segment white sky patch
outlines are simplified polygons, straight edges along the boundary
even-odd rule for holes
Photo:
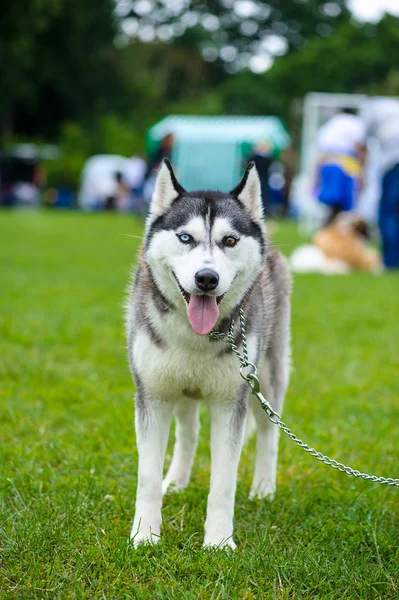
[[[170,13],[177,16],[181,14],[183,10],[187,8],[188,2],[187,0],[165,0],[161,3],[165,5]]]
[[[193,11],[188,11],[182,15],[182,21],[187,27],[191,27],[196,26],[199,20],[199,14]]]
[[[234,60],[237,56],[238,52],[237,50],[234,46],[228,45],[220,49],[219,55],[223,61],[230,62]]]
[[[154,21],[154,23],[157,23],[161,25],[165,23],[169,18],[170,15],[167,9],[163,8],[161,8],[156,10],[156,11],[152,13],[151,17]]]
[[[178,37],[182,35],[183,35],[186,29],[185,25],[181,22],[176,22],[171,25],[174,37]]]
[[[204,28],[205,29],[212,32],[216,31],[219,29],[220,23],[219,18],[214,15],[210,14],[207,14],[202,17],[202,24]]]
[[[348,0],[347,5],[355,17],[360,21],[368,21],[375,22],[382,18],[385,11],[394,15],[399,16],[399,0]]]
[[[244,35],[249,36],[254,35],[257,31],[259,27],[258,23],[252,20],[244,20],[240,25],[240,32]]]
[[[330,17],[337,17],[341,12],[341,8],[337,3],[333,2],[326,2],[321,8],[321,12],[327,16]]]
[[[158,27],[156,33],[157,33],[157,37],[162,41],[166,42],[172,39],[173,37],[173,28],[169,25],[160,25],[162,26]]]
[[[242,18],[246,18],[254,16],[258,14],[258,8],[255,3],[251,0],[238,0],[234,5],[234,11],[238,16]]]
[[[263,39],[260,45],[262,49],[269,54],[275,56],[281,56],[286,52],[288,48],[288,44],[286,40],[282,37],[275,35],[270,35]]]
[[[132,7],[132,4],[131,0],[118,0],[115,7],[115,12],[118,17],[125,17],[130,11]]]
[[[147,26],[140,27],[138,32],[138,36],[142,42],[151,42],[154,40],[155,36],[155,30],[153,26],[151,25],[145,25]]]
[[[273,62],[272,58],[269,56],[255,55],[250,58],[249,63],[249,67],[252,72],[259,74],[266,72],[272,66]]]
[[[121,24],[122,31],[128,36],[130,37],[134,37],[137,33],[139,29],[139,25],[138,21],[134,18],[131,17],[124,19]]]
[[[219,54],[217,48],[212,46],[207,46],[209,47],[204,47],[201,51],[201,53],[203,57],[207,62],[211,62],[215,61],[218,57]]]
[[[139,15],[142,16],[149,14],[151,12],[153,8],[153,3],[148,0],[138,0],[134,5],[135,12]]]
[[[250,61],[252,57],[251,53],[247,52],[238,55],[236,59],[231,63],[227,63],[225,67],[228,73],[235,73],[241,70],[242,69],[249,67],[249,61]]]

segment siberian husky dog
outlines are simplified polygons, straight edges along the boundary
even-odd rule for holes
[[[211,476],[205,525],[204,546],[236,548],[233,539],[233,518],[238,464],[242,447],[248,407],[250,387],[240,376],[238,360],[229,343],[207,336],[213,330],[227,333],[233,319],[235,342],[241,350],[241,334],[238,315],[241,307],[245,315],[249,360],[258,366],[262,392],[277,412],[281,411],[288,380],[290,323],[290,279],[286,263],[281,254],[267,244],[264,228],[259,178],[253,164],[248,166],[240,183],[229,193],[205,191],[187,192],[178,182],[169,162],[165,159],[159,170],[145,231],[144,246],[129,299],[127,321],[129,360],[136,387],[135,412],[136,434],[139,458],[136,509],[131,535],[134,544],[159,541],[160,536],[162,496],[167,490],[182,490],[188,485],[198,439],[200,400],[208,404],[211,426]],[[251,497],[273,498],[275,492],[279,427],[270,423],[255,399],[252,406],[257,427],[257,452]],[[169,470],[162,482],[165,453],[173,412],[176,418],[175,445]]]

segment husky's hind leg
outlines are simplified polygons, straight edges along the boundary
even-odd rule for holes
[[[187,485],[189,481],[193,462],[197,446],[199,429],[199,402],[185,398],[177,403],[175,407],[176,426],[175,433],[176,439],[171,463],[162,485],[163,493],[167,491],[170,485],[176,491],[184,489]]]
[[[136,438],[139,456],[138,479],[135,517],[130,537],[136,545],[142,542],[156,543],[160,538],[162,495],[162,477],[165,454],[172,414],[173,404],[156,400],[140,398],[140,393],[136,399]]]
[[[261,391],[276,412],[281,414],[288,382],[289,372],[289,297],[283,299],[277,312],[274,333],[269,347],[264,358],[259,362],[259,375]],[[266,414],[262,409],[257,399],[252,396],[251,400],[257,427],[256,458],[254,477],[250,493],[250,497],[268,498],[273,499],[276,488],[276,479],[278,452],[279,430],[277,425],[270,422]]]
[[[250,497],[266,498],[273,499],[275,494],[278,453],[279,429],[276,425],[270,422],[267,416],[260,406],[259,402],[256,398],[251,398],[252,407],[257,424],[256,453],[255,471],[250,493]],[[268,400],[277,411],[277,404],[271,400],[270,388],[269,386]],[[265,391],[261,392],[266,396]]]
[[[252,407],[252,403],[248,403],[248,409],[245,427],[244,442],[245,443],[247,443],[255,432],[256,430],[256,422],[254,414]]]

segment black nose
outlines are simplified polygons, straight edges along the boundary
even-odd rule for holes
[[[217,287],[219,280],[219,276],[215,271],[208,269],[202,269],[195,274],[195,280],[197,285],[199,289],[205,292],[212,291]]]

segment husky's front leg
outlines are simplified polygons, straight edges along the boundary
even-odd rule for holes
[[[233,549],[236,547],[232,537],[233,531],[234,506],[238,465],[243,443],[244,430],[248,399],[245,393],[236,403],[220,403],[210,404],[211,432],[211,479],[207,510],[204,545],[221,547],[227,546]]]
[[[175,433],[176,437],[172,460],[168,472],[162,484],[164,494],[172,484],[174,491],[182,490],[186,487],[189,481],[193,462],[198,440],[199,428],[199,401],[185,398],[177,403],[175,408],[176,424],[176,429]]]
[[[144,398],[139,393],[136,402],[136,437],[139,459],[135,517],[130,537],[136,545],[142,542],[156,543],[160,537],[162,497],[162,483],[163,467],[173,407],[170,403]]]

